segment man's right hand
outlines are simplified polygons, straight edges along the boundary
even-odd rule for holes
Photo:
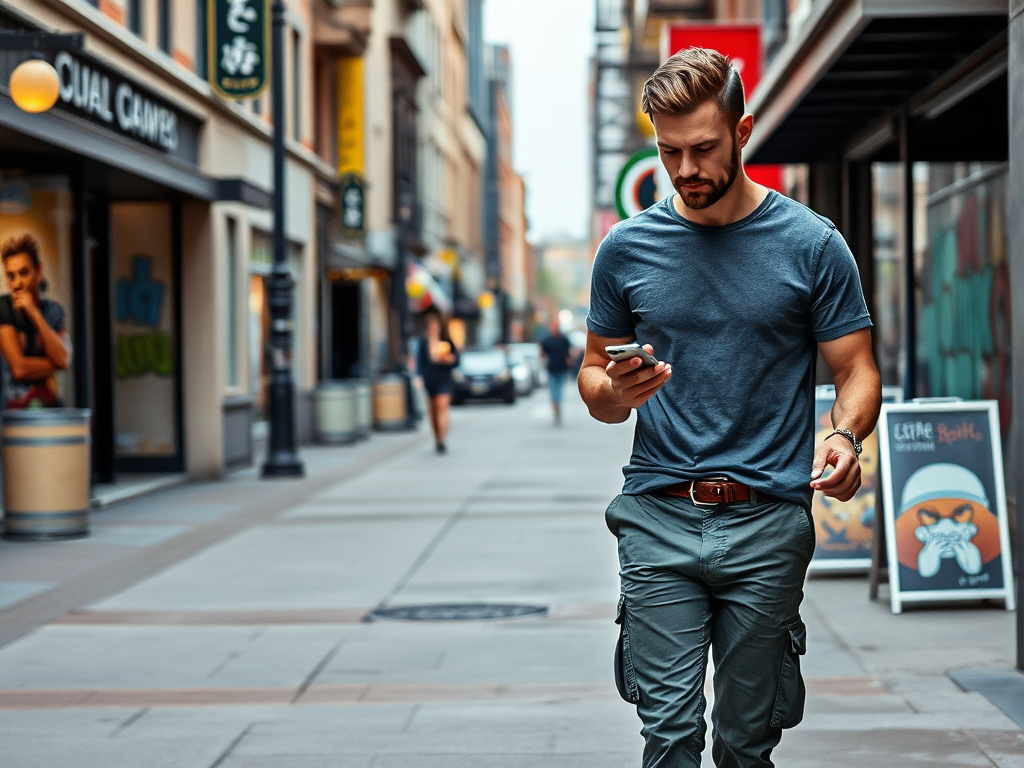
[[[671,365],[662,361],[653,367],[641,368],[642,360],[635,357],[620,362],[610,361],[605,369],[610,379],[611,388],[618,405],[632,409],[638,408],[649,400],[671,377],[672,372]],[[653,346],[646,344],[642,347],[653,356]]]

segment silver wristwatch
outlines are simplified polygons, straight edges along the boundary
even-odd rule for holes
[[[853,446],[856,455],[859,456],[862,451],[862,444],[851,430],[846,428],[835,428],[833,433],[829,437],[833,435],[838,434],[848,439]]]

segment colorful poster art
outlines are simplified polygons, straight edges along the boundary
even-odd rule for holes
[[[931,402],[924,400],[907,404],[883,406],[879,425],[885,517],[892,611],[899,614],[905,602],[1003,599],[1007,609],[1013,610],[1013,587],[997,403],[993,401]]]
[[[860,458],[863,484],[853,498],[845,503],[816,491],[812,498],[812,516],[814,521],[816,541],[815,551],[809,567],[810,571],[867,571],[871,565],[872,546],[878,475],[878,442],[877,431],[862,439],[863,448]],[[815,447],[833,432],[831,412],[835,399],[835,389],[831,386],[817,386],[815,396]],[[883,387],[883,401],[893,403],[902,401],[902,390],[897,387]]]
[[[0,253],[4,277],[0,293],[0,407],[11,409],[55,407],[74,403],[72,364],[72,288],[71,267],[73,199],[68,178],[63,176],[30,176],[10,171],[0,171]]]

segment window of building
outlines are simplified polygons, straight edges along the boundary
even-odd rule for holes
[[[301,34],[296,30],[292,30],[292,112],[292,128],[293,138],[297,141],[301,140],[302,123],[301,118],[302,92],[302,45]]]
[[[161,51],[167,54],[171,54],[172,38],[171,28],[172,22],[172,0],[158,0],[158,45]]]
[[[208,10],[208,0],[196,0],[195,55],[195,68],[196,74],[205,79],[207,78],[207,54],[208,40],[207,36]]]
[[[126,7],[127,25],[129,30],[136,35],[141,37],[143,32],[142,7],[142,0],[128,0]]]
[[[237,222],[229,216],[226,220],[226,236],[227,240],[226,257],[226,300],[227,322],[226,336],[227,382],[228,386],[236,386],[238,382],[237,359],[238,354],[237,339],[237,304],[236,297],[238,288],[237,273]]]

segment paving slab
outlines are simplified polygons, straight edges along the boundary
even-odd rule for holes
[[[91,607],[103,610],[218,610],[273,608],[289,609],[362,607],[375,605],[440,530],[443,520],[421,520],[349,521],[340,525],[332,522],[315,525],[269,525],[253,527],[190,558],[145,581]]]

